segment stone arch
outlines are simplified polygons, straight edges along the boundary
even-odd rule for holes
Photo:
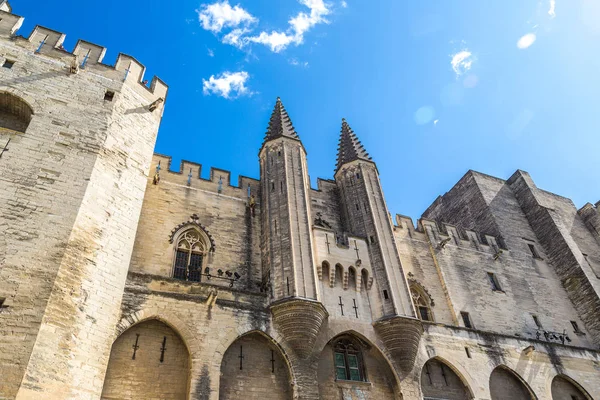
[[[424,364],[421,373],[421,388],[424,399],[455,400],[469,400],[474,398],[473,392],[469,386],[463,374],[452,364],[440,357],[433,357]]]
[[[362,285],[361,289],[367,290],[370,289],[371,283],[369,276],[369,272],[366,268],[362,268],[361,271],[361,285]]]
[[[0,130],[6,130],[16,132],[24,133],[28,127],[34,114],[34,110],[29,103],[25,101],[22,97],[7,91],[0,91]]]
[[[356,291],[358,287],[357,274],[356,269],[352,266],[351,265],[348,269],[348,289]]]
[[[187,345],[181,336],[170,326],[156,318],[149,318],[131,326],[123,332],[115,341],[112,346],[101,398],[106,399],[154,399],[183,400],[188,398],[190,383],[191,357]]]
[[[384,400],[401,398],[400,389],[400,383],[392,365],[383,352],[365,336],[353,330],[347,330],[336,334],[322,347],[319,357],[317,374],[319,390],[319,399],[340,398],[340,392],[344,399],[351,399],[374,398]],[[367,383],[337,379],[336,374],[337,361],[335,343],[341,339],[348,339],[361,349],[360,357],[363,363],[361,367],[364,371],[364,379]]]
[[[343,283],[345,271],[343,266],[341,264],[337,263],[335,266],[335,273],[334,286],[343,286]]]
[[[593,400],[589,394],[581,385],[571,378],[563,374],[555,376],[552,380],[551,387],[552,400],[561,400],[565,399],[572,400]]]
[[[227,348],[224,353],[220,364],[219,399],[224,400],[243,398],[251,400],[291,400],[293,396],[293,373],[290,362],[283,348],[273,339],[262,331],[254,330],[238,336]]]
[[[323,261],[321,265],[321,272],[322,278],[325,282],[329,282],[330,278],[330,265],[328,261]]]
[[[524,379],[514,371],[506,366],[500,365],[493,370],[490,376],[489,384],[491,400],[537,400],[537,397]]]

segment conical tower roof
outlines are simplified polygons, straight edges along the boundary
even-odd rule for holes
[[[373,161],[372,159],[366,151],[354,132],[345,119],[342,119],[342,125],[337,157],[336,172],[345,164],[357,160]]]
[[[292,122],[279,97],[278,96],[274,109],[272,113],[264,140],[265,142],[280,137],[287,137],[298,140],[300,139],[294,128]]]

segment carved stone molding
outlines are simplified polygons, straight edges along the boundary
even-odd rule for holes
[[[319,302],[311,300],[298,298],[290,298],[277,301],[270,306],[275,328],[278,330],[300,358],[305,359],[312,353],[314,344],[324,320],[328,318],[328,314],[324,306]]]
[[[399,316],[393,316],[391,317],[385,317],[379,320],[374,323],[375,330],[384,343],[393,360],[403,372],[407,373],[411,371],[414,365],[423,331],[421,321],[417,319]]]

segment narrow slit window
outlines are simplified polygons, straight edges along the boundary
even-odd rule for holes
[[[491,287],[493,291],[502,291],[502,289],[499,282],[497,277],[494,273],[490,272],[488,272],[488,278],[490,282]]]
[[[529,244],[528,242],[528,246],[531,253],[534,258],[539,259],[541,258],[538,252],[537,251],[536,247],[532,244]]]
[[[468,358],[472,358],[471,356],[470,349],[467,347],[465,347],[465,351]]]
[[[108,91],[105,92],[104,99],[105,101],[109,101],[112,102],[114,98],[115,92],[106,90]]]
[[[389,300],[389,296],[387,290],[383,290],[383,295],[385,300]]]
[[[356,210],[360,210],[359,205],[360,204],[356,203]]]
[[[537,315],[532,315],[532,318],[535,324],[538,329],[542,329],[543,328],[541,323]]]
[[[374,236],[370,236],[370,240],[371,244],[375,244],[375,238]]]
[[[468,312],[461,311],[461,313],[460,313],[465,327],[471,329],[473,329],[473,325],[471,321],[470,316]]]
[[[272,180],[271,182],[271,190],[274,191],[275,189],[275,184]]]
[[[360,173],[356,173],[356,178],[359,179],[360,179]]]
[[[576,321],[570,321],[571,324],[575,333],[582,333],[582,332],[579,327]]]

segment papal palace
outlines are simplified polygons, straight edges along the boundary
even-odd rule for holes
[[[187,161],[172,166],[170,156],[153,153],[169,87],[159,79],[144,80],[145,66],[132,56],[121,54],[112,62],[104,61],[105,48],[80,39],[72,50],[62,47],[66,34],[38,25],[26,36],[17,33],[23,21],[5,0],[0,0],[0,399],[279,400],[600,400],[600,202],[577,208],[571,200],[538,188],[529,174],[521,169],[502,179],[471,170],[429,206],[418,221],[388,210],[376,166],[346,119],[341,122],[337,160],[331,159],[334,175],[311,188],[306,150],[281,99],[276,100],[271,115],[265,114],[266,135],[258,152],[260,179],[242,176],[232,183],[229,171],[211,168],[209,180],[201,177],[201,164]]]

